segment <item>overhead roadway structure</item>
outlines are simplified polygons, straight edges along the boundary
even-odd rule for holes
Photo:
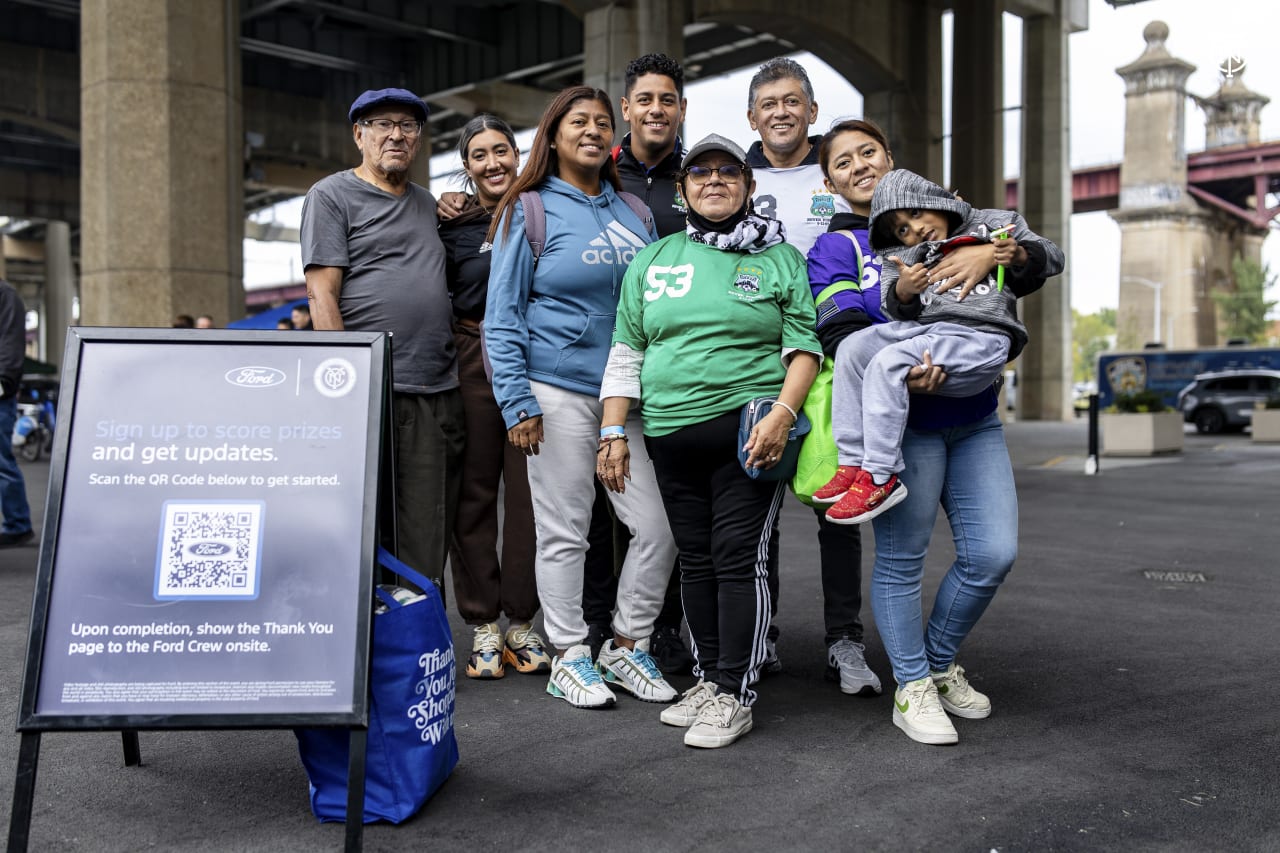
[[[241,248],[245,214],[305,191],[317,178],[355,163],[345,108],[363,89],[402,86],[422,94],[433,107],[425,144],[434,152],[451,149],[465,120],[481,110],[502,114],[520,128],[532,125],[553,92],[579,80],[599,85],[617,97],[626,60],[659,50],[680,58],[694,81],[799,50],[810,50],[846,77],[864,96],[865,112],[888,129],[898,162],[940,179],[943,147],[941,15],[952,11],[955,39],[967,45],[953,65],[952,174],[963,174],[967,200],[994,207],[1004,198],[1001,15],[1007,11],[1024,19],[1022,212],[1065,248],[1070,207],[1067,138],[1067,35],[1087,26],[1087,0],[632,0],[628,2],[492,0],[0,0],[0,216],[12,238],[38,241],[48,220],[69,223],[71,252],[80,258],[81,317],[90,324],[167,325],[174,312],[209,312],[221,323],[243,311]],[[1033,343],[1019,366],[1022,416],[1056,418],[1069,413],[1069,286],[1062,284],[1024,304]],[[426,156],[414,177],[425,181]]]

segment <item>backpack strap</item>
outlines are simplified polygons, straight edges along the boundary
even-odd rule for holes
[[[637,196],[631,193],[619,190],[617,194],[627,205],[636,216],[642,221],[646,234],[653,228],[654,219],[651,211],[644,201]]]
[[[526,191],[519,194],[519,199],[523,208],[525,218],[524,223],[525,235],[533,253],[535,270],[545,245],[546,235],[546,218],[545,207],[538,191]],[[647,205],[638,197],[631,193],[620,191],[617,194],[643,223],[646,235],[653,227],[653,216]]]
[[[830,284],[815,296],[815,303],[819,305],[831,298],[837,293],[851,290],[861,292],[861,280],[865,264],[865,258],[860,244],[852,230],[842,229],[836,232],[848,238],[853,245],[856,262],[856,281],[841,280]]]
[[[545,245],[546,229],[546,219],[545,208],[539,192],[535,191],[527,191],[520,193],[519,198],[523,208],[525,218],[524,223],[525,236],[532,250],[535,270]]]

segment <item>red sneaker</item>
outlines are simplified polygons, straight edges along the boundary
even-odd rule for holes
[[[859,524],[869,521],[897,504],[907,497],[908,492],[906,487],[895,474],[884,485],[875,485],[870,474],[858,469],[857,479],[841,499],[827,510],[826,517],[830,522],[837,524]]]
[[[814,504],[833,504],[842,498],[856,480],[857,476],[862,470],[856,466],[839,466],[835,475],[831,480],[816,491],[811,498]]]

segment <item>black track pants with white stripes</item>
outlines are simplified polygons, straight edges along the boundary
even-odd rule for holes
[[[756,697],[751,687],[757,679],[765,656],[765,639],[770,617],[770,596],[766,580],[769,545],[785,485],[780,482],[765,482],[748,478],[737,463],[738,410],[663,436],[646,438],[669,523],[679,550],[681,573],[681,594],[700,675],[749,706]]]

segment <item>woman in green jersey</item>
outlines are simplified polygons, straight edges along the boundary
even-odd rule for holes
[[[742,149],[714,133],[694,146],[683,160],[679,186],[689,208],[687,230],[660,240],[639,252],[625,274],[612,347],[601,391],[604,405],[596,473],[609,490],[624,492],[630,473],[630,453],[622,427],[633,403],[638,399],[661,496],[680,554],[682,596],[700,682],[660,715],[661,722],[686,728],[686,745],[711,748],[728,745],[751,729],[755,682],[763,665],[770,606],[765,566],[785,483],[748,477],[739,461],[738,422],[743,405],[759,396],[776,396],[778,403],[754,428],[745,446],[748,467],[770,469],[781,455],[794,420],[818,369],[821,356],[804,258],[785,241],[781,223],[754,215],[748,204],[755,184]]]

